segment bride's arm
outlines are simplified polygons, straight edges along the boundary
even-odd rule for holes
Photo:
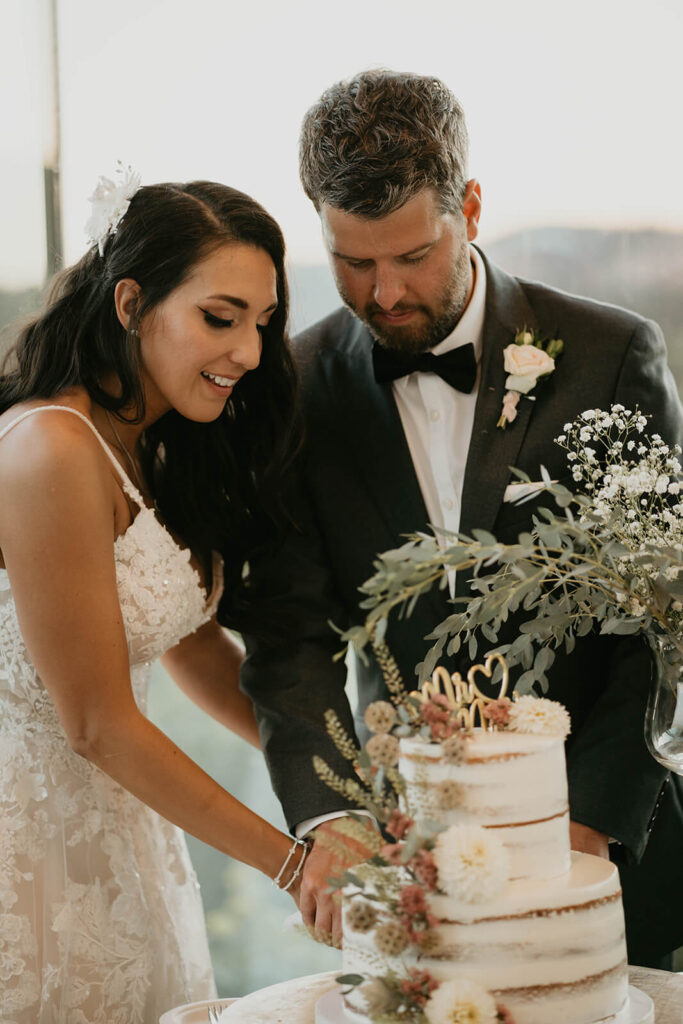
[[[200,707],[214,718],[260,750],[260,739],[251,701],[239,688],[239,669],[244,656],[244,649],[229,632],[218,624],[214,618],[194,633],[186,637],[162,658],[161,662],[181,689]]]
[[[95,442],[84,437],[86,427],[44,412],[41,424],[36,416],[17,426],[0,447],[0,548],[10,578],[20,627],[29,655],[53,701],[71,747],[159,813],[203,841],[273,877],[278,874],[292,840],[245,807],[205,773],[138,710],[131,688],[127,647],[117,590],[113,549],[115,487],[111,473]]]

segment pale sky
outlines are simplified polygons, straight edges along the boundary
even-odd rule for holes
[[[337,6],[322,0],[59,0],[63,205],[67,261],[84,252],[88,199],[99,174],[111,174],[118,158],[137,167],[145,182],[207,178],[226,182],[253,194],[281,222],[292,261],[313,263],[325,261],[316,214],[300,190],[297,169],[297,138],[302,114],[328,84],[366,67],[383,66],[437,75],[451,87],[466,108],[471,138],[470,173],[482,183],[484,203],[480,239],[485,242],[520,227],[539,225],[617,226],[683,228],[683,140],[681,131],[683,10],[681,0],[504,0],[349,0]],[[0,0],[0,130],[0,288],[39,282],[44,270],[42,159],[46,135],[41,110],[47,88],[41,73],[45,65],[40,25],[45,0]]]

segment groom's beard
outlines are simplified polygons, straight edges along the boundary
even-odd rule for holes
[[[371,302],[361,309],[355,305],[337,280],[337,285],[342,300],[355,316],[364,323],[377,343],[389,349],[406,354],[418,354],[430,350],[450,335],[461,317],[466,304],[470,280],[470,257],[467,245],[463,246],[449,276],[433,306],[398,303],[391,309],[392,314],[410,310],[417,310],[416,322],[400,326],[393,326],[380,321],[381,307]]]

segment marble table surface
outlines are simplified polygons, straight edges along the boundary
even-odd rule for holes
[[[655,1024],[683,1024],[683,974],[674,974],[669,972],[630,966],[629,971],[629,979],[631,984],[645,992],[653,999],[655,1006]]]

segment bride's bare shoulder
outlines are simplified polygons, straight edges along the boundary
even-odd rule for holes
[[[12,484],[30,484],[32,479],[45,483],[64,473],[69,477],[98,469],[94,479],[101,476],[102,455],[99,443],[92,430],[81,416],[90,421],[91,406],[87,395],[74,392],[51,401],[34,401],[16,404],[5,411],[0,417],[0,490]],[[73,415],[74,410],[82,415]]]
[[[52,410],[53,407],[60,407],[70,408],[90,418],[92,407],[92,401],[86,390],[81,387],[73,387],[52,398],[38,398],[16,403],[8,407],[0,416],[0,434],[12,422],[27,413],[39,409]],[[32,416],[28,419],[37,419],[41,418]],[[49,415],[46,411],[40,416]]]

